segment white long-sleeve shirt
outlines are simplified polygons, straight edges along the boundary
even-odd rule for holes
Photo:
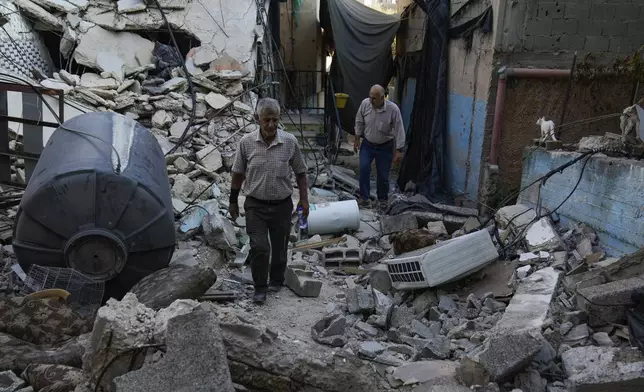
[[[381,144],[389,142],[393,139],[397,150],[402,150],[405,145],[405,132],[400,111],[396,104],[386,100],[382,108],[376,109],[372,106],[368,98],[363,100],[357,111],[354,130],[357,137],[364,136],[366,140],[374,144]]]

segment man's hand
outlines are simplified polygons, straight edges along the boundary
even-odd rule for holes
[[[399,151],[396,150],[394,156],[393,162],[396,164],[400,163],[401,162],[403,157],[403,153]]]
[[[236,203],[231,203],[229,206],[229,212],[231,216],[232,220],[236,220],[239,216],[239,205]]]
[[[304,217],[307,219],[308,219],[310,209],[309,202],[306,200],[302,201],[301,199],[298,203],[298,206],[301,206],[303,210],[302,212]]]
[[[354,152],[357,152],[359,150],[360,146],[360,137],[356,135],[354,139]]]

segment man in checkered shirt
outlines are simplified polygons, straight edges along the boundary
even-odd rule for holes
[[[250,263],[255,289],[253,300],[257,303],[265,303],[267,290],[278,292],[283,284],[287,258],[287,249],[293,211],[291,171],[295,173],[300,199],[299,205],[303,207],[304,216],[308,217],[309,208],[308,197],[307,169],[295,136],[278,129],[280,110],[278,102],[270,98],[264,98],[257,103],[256,116],[260,126],[259,130],[245,135],[240,142],[232,169],[232,179],[229,211],[233,220],[239,216],[238,198],[242,185],[247,196],[244,206],[246,217],[246,229],[250,239]],[[271,261],[269,270],[269,255]]]

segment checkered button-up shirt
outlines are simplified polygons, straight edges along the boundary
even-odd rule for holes
[[[269,146],[265,143],[259,130],[244,136],[240,142],[232,169],[234,173],[245,174],[244,190],[247,195],[260,200],[282,200],[291,196],[293,191],[292,180],[292,173],[301,174],[307,171],[297,140],[293,135],[282,130],[278,130],[275,138]]]

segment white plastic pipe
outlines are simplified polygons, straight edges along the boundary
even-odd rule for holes
[[[322,234],[339,233],[345,230],[357,230],[360,225],[360,216],[358,204],[356,200],[342,201],[318,204],[311,204],[308,220],[308,234],[312,235],[317,234]]]

